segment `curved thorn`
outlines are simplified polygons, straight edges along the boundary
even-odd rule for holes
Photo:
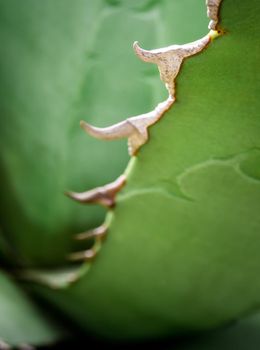
[[[72,192],[66,192],[66,196],[67,195],[71,198],[81,203],[86,203],[99,204],[109,208],[114,206],[115,204],[115,197],[116,195],[126,183],[126,179],[125,175],[122,175],[113,182],[102,187],[98,187],[94,189],[84,192],[80,193]]]
[[[135,155],[138,150],[148,139],[148,127],[152,125],[158,121],[162,116],[170,107],[174,103],[174,98],[170,95],[167,100],[163,102],[158,104],[153,111],[137,116],[131,117],[120,123],[111,126],[106,128],[98,128],[94,127],[83,121],[81,121],[81,125],[83,129],[93,136],[100,139],[108,140],[112,140],[127,137],[128,139],[128,147],[130,155]],[[69,196],[75,198],[75,193],[68,193]]]
[[[90,135],[96,138],[104,140],[112,140],[127,137],[133,132],[133,128],[131,124],[126,120],[121,122],[105,128],[101,128],[95,127],[83,121],[80,122],[80,126]]]
[[[146,62],[155,63],[157,62],[156,57],[153,51],[146,50],[140,47],[138,41],[135,41],[133,44],[133,48],[137,56],[142,60]]]
[[[94,229],[90,230],[86,232],[81,233],[75,236],[75,239],[78,240],[86,240],[91,239],[96,237],[103,238],[106,234],[108,229],[106,225],[102,225]]]
[[[153,63],[157,64],[160,74],[161,79],[165,84],[170,96],[174,99],[175,91],[175,79],[179,72],[182,63],[185,58],[194,55],[199,52],[211,41],[211,36],[207,35],[202,38],[196,41],[187,44],[181,45],[173,45],[163,48],[148,51],[141,48],[136,41],[134,44],[134,49],[138,57],[144,61]]]
[[[88,250],[80,252],[72,253],[68,255],[68,260],[76,262],[79,261],[88,261],[93,259],[97,254],[97,252],[92,249],[88,249]]]

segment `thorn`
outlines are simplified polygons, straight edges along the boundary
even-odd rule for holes
[[[80,261],[88,261],[93,259],[97,254],[97,252],[92,249],[88,249],[88,250],[80,252],[72,253],[68,255],[68,260],[75,262]]]
[[[94,229],[90,230],[86,232],[81,233],[75,236],[75,239],[78,240],[86,240],[97,237],[102,238],[106,235],[108,228],[107,230],[107,226],[105,226],[104,224]]]
[[[196,54],[202,50],[211,40],[209,35],[207,35],[202,38],[196,41],[187,44],[181,45],[174,45],[163,48],[152,50],[145,50],[140,47],[136,41],[133,45],[133,47],[136,54],[141,60],[157,64],[160,74],[161,79],[165,84],[168,91],[171,97],[174,98],[175,94],[175,79],[179,72],[182,63],[184,59],[191,56]]]
[[[173,104],[174,100],[170,95],[167,100],[161,103],[152,111],[142,115],[136,116],[129,118],[122,122],[111,126],[106,128],[98,128],[94,127],[83,121],[82,120],[81,125],[87,133],[99,139],[112,140],[122,138],[128,138],[128,149],[130,155],[135,155],[138,150],[141,146],[147,142],[148,138],[148,127],[156,123],[169,108]]]
[[[99,204],[109,208],[113,207],[115,204],[115,197],[116,195],[126,183],[126,179],[125,175],[122,175],[113,182],[106,185],[102,187],[98,187],[88,191],[80,193],[72,192],[66,192],[66,196],[67,195],[71,198],[81,203],[86,203]]]
[[[157,61],[155,57],[154,52],[155,50],[151,51],[143,49],[139,46],[139,42],[137,41],[136,40],[133,44],[133,48],[137,56],[142,60],[146,62],[153,63],[157,63]]]
[[[80,126],[90,135],[96,138],[104,140],[112,140],[127,137],[134,131],[132,125],[127,121],[129,120],[125,120],[110,127],[104,128],[98,128],[91,125],[83,121],[80,122]]]
[[[222,0],[206,0],[207,12],[207,16],[208,16],[210,20],[208,28],[215,31],[218,23],[218,15],[220,4]]]

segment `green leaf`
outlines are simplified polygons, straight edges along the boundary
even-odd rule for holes
[[[39,345],[44,345],[56,342],[61,338],[63,332],[45,316],[37,308],[9,277],[1,271],[0,274],[0,341],[4,342],[13,346],[24,345],[22,344]]]
[[[95,333],[114,338],[148,338],[213,328],[230,322],[260,307],[259,251],[260,247],[260,183],[259,179],[260,157],[260,134],[259,101],[260,83],[255,74],[259,66],[260,48],[258,44],[259,15],[260,7],[258,0],[249,2],[224,0],[221,13],[222,27],[228,32],[216,41],[206,50],[185,62],[177,82],[177,102],[150,131],[150,140],[131,163],[127,185],[119,195],[108,237],[99,256],[87,274],[74,286],[60,292],[45,291],[46,296],[83,326]]]

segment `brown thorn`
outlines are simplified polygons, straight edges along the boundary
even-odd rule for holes
[[[116,124],[112,127],[100,128],[93,126],[84,121],[81,121],[80,124],[81,128],[90,135],[98,139],[105,140],[113,140],[128,137],[134,132],[133,127],[128,121],[129,120],[125,120],[121,122]]]
[[[207,15],[210,20],[210,22],[208,28],[212,30],[216,30],[217,28],[218,20],[219,20],[218,16],[220,4],[222,0],[206,0],[207,11]]]
[[[107,226],[103,224],[103,225],[100,226],[94,229],[76,235],[75,238],[77,240],[86,240],[97,237],[100,238],[104,238],[104,237],[106,234],[108,229]]]
[[[79,261],[88,261],[93,259],[97,254],[97,252],[92,249],[88,249],[88,250],[83,251],[69,254],[68,256],[68,260],[76,262]]]
[[[181,45],[172,45],[167,47],[151,50],[146,50],[140,47],[136,41],[133,46],[136,55],[143,61],[157,64],[160,74],[161,79],[165,84],[170,96],[174,99],[175,93],[175,79],[179,72],[182,63],[184,59],[198,53],[209,43],[210,39],[209,35],[207,35],[196,41],[187,44]]]
[[[108,184],[102,187],[98,187],[88,191],[80,193],[72,192],[66,192],[66,195],[78,202],[83,203],[99,204],[105,207],[110,208],[114,206],[115,204],[115,198],[116,194],[120,191],[125,184],[126,182],[126,176],[124,175],[119,176],[114,182]]]

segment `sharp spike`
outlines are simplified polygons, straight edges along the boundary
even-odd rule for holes
[[[83,121],[80,122],[80,126],[90,135],[96,138],[104,140],[112,140],[127,137],[133,132],[133,128],[131,124],[126,120],[121,122],[105,128],[98,128],[91,125]]]
[[[102,187],[98,187],[94,189],[84,192],[80,193],[72,192],[66,192],[67,195],[71,198],[81,203],[86,203],[99,204],[109,208],[114,206],[115,204],[115,197],[118,191],[125,185],[126,179],[125,175],[122,175],[113,182]]]
[[[102,238],[106,235],[108,228],[104,224],[94,229],[90,230],[86,232],[81,233],[75,236],[75,239],[80,240],[86,240],[91,239],[97,237]]]
[[[128,137],[129,154],[134,155],[143,144],[145,144],[148,139],[148,127],[150,126],[160,119],[164,113],[168,110],[174,101],[171,95],[167,100],[159,104],[153,111],[137,116],[132,117],[120,123],[111,126],[106,128],[96,128],[83,121],[81,122],[81,126],[90,134],[95,137],[107,140],[110,140]],[[83,194],[78,194],[70,192],[68,195],[76,200],[83,201],[82,196],[91,195],[92,197],[92,193],[87,192]]]
[[[146,50],[140,47],[138,41],[135,41],[133,45],[133,48],[136,54],[139,58],[145,62],[155,63],[157,62],[157,58],[155,53],[152,49],[152,51]]]
[[[88,261],[94,259],[97,254],[97,252],[92,249],[88,249],[88,250],[80,252],[72,253],[68,255],[68,260],[75,262],[80,261]]]

